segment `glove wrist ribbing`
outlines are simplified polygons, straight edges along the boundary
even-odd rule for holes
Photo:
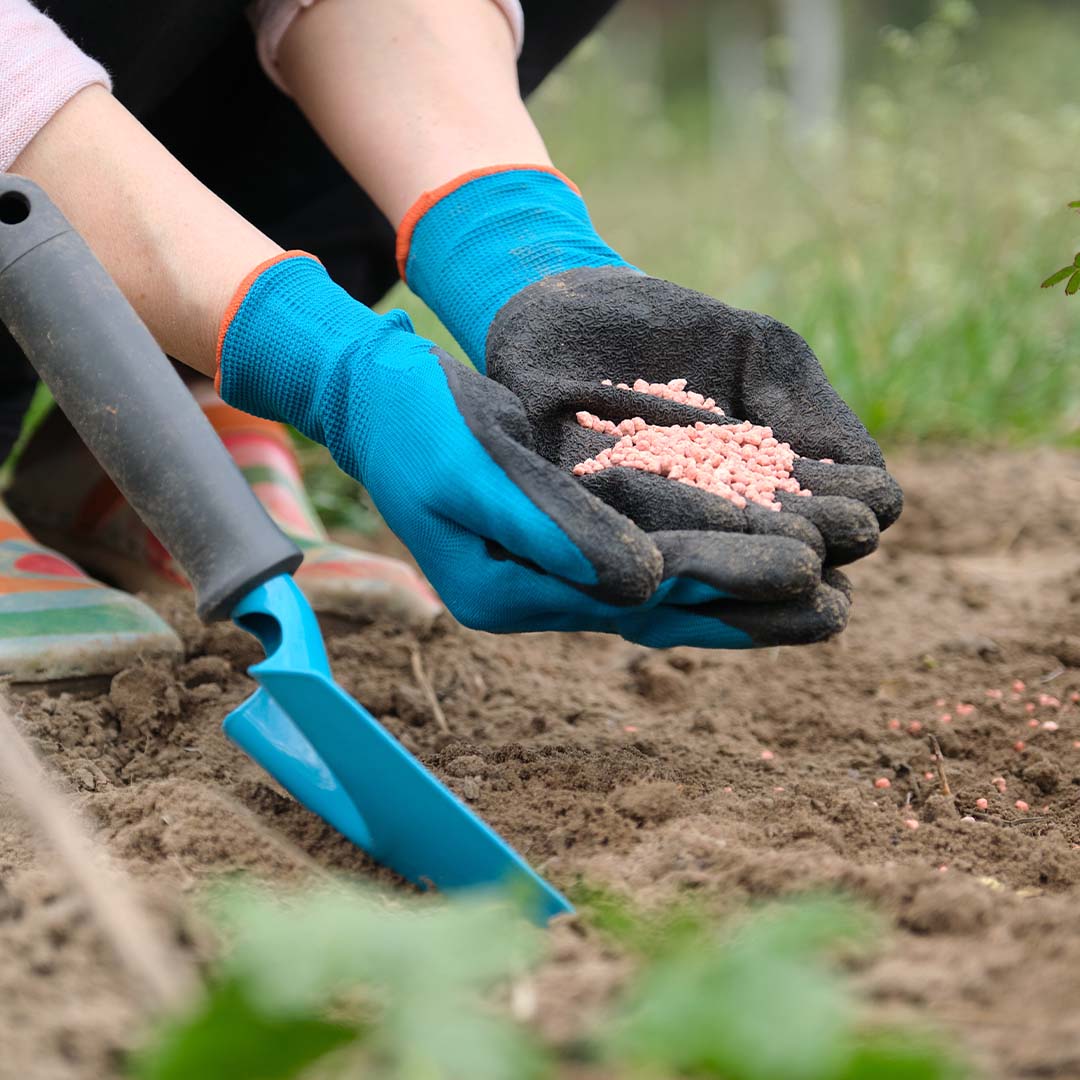
[[[292,250],[255,268],[240,285],[224,315],[218,337],[216,386],[224,401],[245,412],[291,424],[308,437],[327,446],[340,465],[355,476],[360,472],[363,443],[354,424],[348,439],[341,430],[348,410],[364,400],[365,361],[387,343],[406,332],[420,350],[430,346],[412,335],[412,324],[401,310],[378,316],[333,282],[319,261],[306,253]]]
[[[434,191],[425,193],[406,215],[398,231],[398,266],[404,280],[435,312],[479,369],[484,370],[487,333],[499,309],[526,287],[560,272],[585,267],[629,267],[628,263],[598,236],[577,187],[551,167],[507,165],[469,172]]]

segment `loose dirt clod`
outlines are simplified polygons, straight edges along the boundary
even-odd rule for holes
[[[720,495],[740,508],[751,502],[776,511],[782,508],[775,498],[777,491],[806,496],[810,495],[791,474],[797,456],[788,444],[775,438],[771,428],[744,422],[724,425],[699,421],[691,425],[650,425],[640,415],[615,423],[583,410],[575,414],[579,425],[605,435],[621,436],[617,444],[574,466],[573,475],[584,476],[615,467],[633,468],[655,474]],[[631,387],[619,383],[618,388],[676,401],[723,417],[724,413],[712,399],[685,390],[686,380],[676,379],[667,384],[651,384],[640,378]],[[602,385],[611,385],[611,380],[604,380]]]

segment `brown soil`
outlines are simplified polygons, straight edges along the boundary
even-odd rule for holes
[[[809,888],[836,885],[872,903],[895,927],[889,942],[856,976],[877,1010],[939,1027],[963,1043],[990,1077],[1080,1077],[1080,708],[1068,699],[1080,686],[1080,456],[1048,452],[896,462],[909,508],[876,555],[851,569],[858,598],[850,630],[826,646],[754,653],[654,652],[613,639],[567,635],[490,637],[443,623],[422,640],[389,626],[330,630],[329,649],[338,680],[559,886],[583,876],[656,904],[688,890],[719,909]],[[209,878],[240,869],[292,881],[330,869],[374,873],[365,857],[282,793],[219,733],[220,719],[251,689],[243,668],[260,656],[254,641],[230,627],[203,628],[180,602],[167,609],[188,647],[186,663],[131,668],[105,686],[52,695],[35,689],[19,697],[23,726],[117,861],[143,881],[150,901],[184,933],[186,903]],[[0,1077],[109,1077],[139,1028],[137,1003],[54,864],[0,792]],[[601,942],[563,927],[554,933],[552,958],[537,979],[539,1024],[554,1037],[571,1037],[604,1003],[623,971]],[[411,668],[417,646],[453,733],[441,733]],[[941,796],[927,735],[939,737],[955,800]],[[1065,703],[1024,711],[1043,692]],[[1028,687],[1015,701],[1009,688],[1016,678]]]

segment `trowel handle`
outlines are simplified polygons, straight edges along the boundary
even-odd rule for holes
[[[39,187],[20,177],[0,174],[0,316],[80,436],[145,523],[179,563],[195,588],[199,615],[207,620],[227,617],[241,598],[267,579],[295,570],[303,557],[266,514],[177,373],[113,281],[77,233]]]

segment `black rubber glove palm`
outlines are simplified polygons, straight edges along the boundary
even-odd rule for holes
[[[804,541],[832,566],[850,562],[875,550],[881,530],[899,517],[903,493],[885,470],[881,450],[827,380],[816,357],[798,334],[770,317],[733,308],[703,294],[622,267],[570,270],[529,285],[503,305],[492,325],[486,343],[487,375],[511,389],[524,404],[540,453],[568,470],[616,440],[580,426],[575,417],[583,409],[616,422],[635,415],[659,425],[745,420],[769,426],[801,456],[794,473],[813,498],[780,493],[781,513],[750,504],[744,509],[703,490],[637,470],[613,468],[582,478],[586,487],[648,531],[704,529],[751,535],[783,535]],[[711,416],[694,407],[601,384],[605,380],[632,384],[639,377],[655,383],[685,377],[689,388],[714,399],[727,416]]]

